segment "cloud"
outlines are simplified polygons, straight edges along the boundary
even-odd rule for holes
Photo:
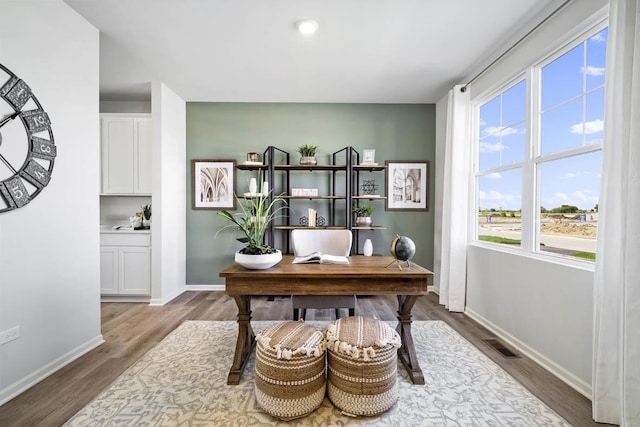
[[[500,208],[510,210],[516,210],[521,209],[521,200],[519,195],[510,193],[502,193],[495,190],[491,190],[487,192],[483,191],[479,191],[478,196],[480,204],[484,208]]]
[[[603,32],[600,32],[589,39],[590,41],[599,42],[604,42],[606,41],[606,37],[605,37]]]
[[[507,136],[517,134],[518,130],[513,128],[507,127],[503,127],[489,126],[482,129],[482,134],[486,136],[490,135],[491,136]]]
[[[597,133],[603,131],[604,127],[604,121],[601,119],[597,119],[592,121],[581,123],[575,124],[570,127],[570,132],[574,134],[581,134],[583,133],[588,134]]]
[[[572,172],[568,172],[563,175],[564,178],[574,178],[578,176],[578,174]]]
[[[480,143],[480,147],[479,145],[480,152],[485,153],[496,152],[501,151],[507,148],[507,147],[500,142],[493,143],[483,142],[485,141],[481,142]]]
[[[502,179],[502,177],[499,172],[495,172],[484,176],[487,178],[490,179]]]
[[[595,76],[603,76],[605,73],[605,67],[600,67],[590,66],[588,65],[585,70],[585,67],[581,67],[581,71],[586,73],[586,75]]]
[[[599,198],[600,197],[591,195],[591,190],[587,190],[581,191],[579,190],[572,193],[572,196],[583,202],[598,203]]]
[[[569,198],[565,193],[564,193],[559,192],[555,193],[555,199],[556,199],[560,200],[564,202],[570,199]]]

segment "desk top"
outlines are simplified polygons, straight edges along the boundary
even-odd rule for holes
[[[285,255],[279,264],[266,270],[249,270],[235,263],[221,271],[219,275],[226,279],[226,289],[228,293],[278,295],[296,294],[307,295],[356,294],[427,294],[427,279],[434,276],[432,272],[412,262],[409,267],[404,261],[401,271],[395,263],[388,265],[395,260],[387,256],[349,256],[350,264],[346,265],[332,264],[292,264],[293,256]]]

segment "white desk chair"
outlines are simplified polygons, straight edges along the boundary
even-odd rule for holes
[[[352,234],[350,230],[304,229],[297,229],[291,231],[291,242],[293,251],[295,256],[303,256],[316,251],[326,254],[345,256],[349,256],[352,242]],[[294,320],[306,317],[306,308],[335,308],[336,318],[339,318],[340,308],[348,308],[350,317],[355,315],[356,295],[319,296],[293,295],[292,300],[293,314]]]

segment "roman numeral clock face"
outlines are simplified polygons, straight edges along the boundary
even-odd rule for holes
[[[0,63],[0,213],[23,207],[36,197],[49,184],[56,154],[56,148],[49,117],[27,84]]]

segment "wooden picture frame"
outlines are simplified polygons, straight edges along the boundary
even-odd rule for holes
[[[429,207],[428,203],[429,197],[429,161],[403,161],[389,160],[385,162],[386,166],[386,201],[385,210],[410,211],[428,211]]]
[[[192,164],[192,209],[213,210],[236,209],[235,185],[236,179],[236,164],[235,160],[223,160],[193,159]]]

